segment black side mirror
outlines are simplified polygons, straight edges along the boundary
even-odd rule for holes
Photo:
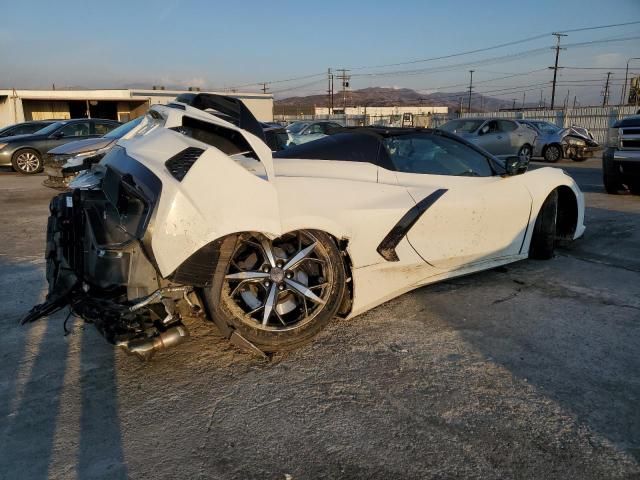
[[[62,138],[65,136],[63,132],[62,131],[58,131],[53,134],[52,137],[57,139]]]
[[[510,156],[505,159],[505,165],[506,175],[510,175],[509,176],[521,174],[526,172],[528,168],[529,162],[528,160],[522,157],[518,156]]]

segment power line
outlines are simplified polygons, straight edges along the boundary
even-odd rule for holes
[[[382,68],[428,62],[478,53],[529,42],[547,37],[554,33],[546,33],[487,47],[461,52],[435,57],[407,61],[380,65],[361,66],[357,67],[351,67],[351,70],[359,70],[371,68]],[[615,24],[613,24],[585,27],[561,31],[561,33],[569,33],[592,30],[610,28],[640,24],[640,20],[635,21]]]

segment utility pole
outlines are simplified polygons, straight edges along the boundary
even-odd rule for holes
[[[523,111],[525,107],[525,104],[526,92],[523,91],[522,108]]]
[[[463,99],[461,96],[459,99],[459,119],[462,115],[462,105]]]
[[[554,67],[548,67],[554,70],[552,90],[551,107],[549,108],[554,109],[555,103],[555,96],[557,77],[557,70],[562,67],[558,67],[559,54],[560,50],[564,50],[565,49],[560,47],[561,37],[566,36],[566,34],[558,33],[553,33],[552,35],[556,36],[557,42],[556,47],[552,47],[556,50],[555,57],[555,62]]]
[[[474,70],[469,70],[470,74],[469,94],[468,97],[468,112],[471,112],[471,99],[473,84],[473,74]]]
[[[346,116],[346,106],[347,102],[346,100],[347,94],[347,90],[349,86],[350,75],[346,75],[349,70],[345,69],[338,69],[338,71],[342,73],[336,77],[342,81],[343,104],[343,109]]]
[[[267,84],[265,81],[263,84],[262,82],[262,90],[264,94],[266,94],[268,89]]]
[[[512,110],[515,110],[516,106],[516,100],[515,98],[513,99]]]
[[[604,90],[603,97],[603,107],[607,106],[608,103],[609,89],[610,75],[611,77],[612,72],[607,72],[607,78]]]
[[[328,98],[327,103],[329,116],[333,114],[333,74],[331,68],[328,68],[328,91],[327,89]]]

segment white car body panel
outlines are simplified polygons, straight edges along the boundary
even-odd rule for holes
[[[184,110],[161,106],[151,107],[165,117],[165,126],[118,142],[129,155],[149,168],[162,181],[162,191],[154,217],[152,248],[161,275],[165,278],[201,247],[229,234],[248,231],[261,232],[272,238],[297,229],[316,229],[328,232],[338,240],[345,240],[352,270],[353,292],[352,316],[419,286],[526,258],[536,217],[544,201],[551,191],[561,185],[569,187],[576,195],[579,216],[574,239],[584,232],[584,202],[582,194],[572,179],[558,169],[544,168],[509,177],[461,177],[391,172],[371,163],[276,158],[259,138],[223,120],[188,106]],[[179,126],[184,114],[239,132],[253,148],[260,159],[232,158],[211,146],[166,128]],[[447,190],[415,224],[397,246],[398,262],[387,261],[376,250],[381,241],[405,213],[438,188]],[[172,177],[164,164],[167,159],[191,145],[205,150],[181,182]]]

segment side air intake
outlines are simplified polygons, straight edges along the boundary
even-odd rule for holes
[[[183,150],[166,161],[165,165],[173,177],[180,181],[185,177],[189,170],[205,150],[194,147],[190,147]]]

